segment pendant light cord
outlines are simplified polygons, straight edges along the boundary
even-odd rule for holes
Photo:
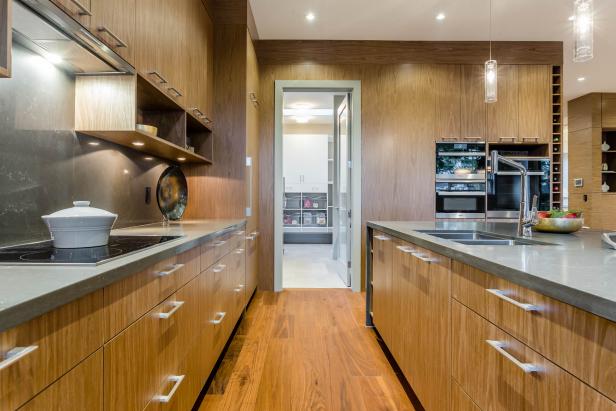
[[[490,6],[489,17],[489,54],[490,58],[488,59],[492,60],[492,0],[489,1]]]

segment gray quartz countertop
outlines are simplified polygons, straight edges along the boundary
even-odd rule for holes
[[[494,245],[490,246],[466,245],[428,235],[417,230],[445,229],[450,230],[475,230],[515,236],[516,224],[503,223],[374,221],[368,222],[368,226],[451,258],[535,291],[616,322],[616,250],[604,247],[601,240],[601,232],[585,230],[572,234],[554,234],[534,233],[534,239],[554,244],[550,246],[531,245],[513,246]]]
[[[182,237],[95,266],[45,265],[30,265],[26,264],[0,265],[0,332],[29,320],[96,290],[102,288],[127,276],[140,271],[160,261],[193,248],[224,232],[235,230],[245,225],[245,220],[189,220],[165,225],[159,223],[115,230],[112,231],[112,235],[147,235],[178,236]]]

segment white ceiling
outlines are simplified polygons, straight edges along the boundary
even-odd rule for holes
[[[254,0],[250,0],[260,39],[326,39],[387,40],[488,40],[489,0]],[[573,0],[493,0],[493,40],[517,40],[564,41],[564,75],[566,100],[594,91],[607,91],[616,92],[616,42],[616,0],[595,0],[595,58],[587,63],[572,63],[571,23],[568,18],[573,12]],[[312,22],[306,21],[305,16],[310,10],[317,18]],[[441,12],[447,16],[443,21],[436,21],[435,16]],[[577,82],[577,77],[586,77],[585,82]]]
[[[284,115],[284,122],[288,124],[297,122],[296,117],[304,117],[307,123],[312,124],[333,124],[334,97],[337,93],[322,91],[317,91],[313,92],[285,92],[283,98],[283,111],[290,115]]]

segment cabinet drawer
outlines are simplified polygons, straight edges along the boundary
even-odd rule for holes
[[[482,410],[616,410],[616,404],[608,399],[504,331],[455,300],[452,304],[452,360],[452,375],[460,386]]]
[[[181,263],[176,263],[176,257],[172,257],[156,264],[143,271],[112,284],[104,289],[105,307],[106,312],[105,319],[105,341],[107,341],[124,329],[163,300],[176,291],[178,283],[177,276],[181,275],[184,268]]]
[[[569,305],[516,285],[466,265],[454,262],[452,278],[452,293],[456,299],[480,314],[533,349],[613,400],[616,400],[616,323],[612,322]],[[505,295],[514,301],[504,300],[498,295]]]
[[[451,407],[451,411],[480,411],[480,409],[472,400],[462,389],[454,379],[451,383],[452,389]]]
[[[209,268],[221,258],[229,251],[229,241],[231,237],[231,233],[227,233],[219,236],[212,240],[206,243],[201,246],[201,270],[203,271]]]
[[[233,326],[234,326],[241,314],[246,302],[246,279],[245,275],[246,261],[246,253],[244,248],[238,248],[231,252],[229,259],[232,265],[229,270],[228,285],[232,296],[233,310]]]
[[[182,265],[174,275],[177,279],[176,283],[179,288],[194,278],[201,272],[200,261],[200,256],[201,252],[200,247],[196,247],[177,256],[177,263]]]
[[[392,318],[392,280],[393,240],[389,235],[373,230],[372,253],[372,318],[375,326],[386,344],[391,348],[393,327]]]
[[[0,409],[15,409],[24,403],[103,345],[103,291],[97,291],[21,325],[0,333]],[[10,359],[5,356],[9,352],[14,353],[13,362],[9,363]]]
[[[103,411],[103,349],[101,348],[74,368],[19,409],[21,411],[51,411],[74,410]]]

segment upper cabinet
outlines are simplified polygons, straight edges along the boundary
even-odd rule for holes
[[[493,103],[487,105],[487,131],[488,141],[499,143],[512,143],[519,142],[519,117],[518,66],[512,65],[500,65],[498,68],[498,95],[497,102]],[[549,102],[545,109],[550,110]]]
[[[11,17],[11,4],[12,0],[0,0],[0,78],[5,77],[10,77],[11,61],[11,48],[12,38]]]
[[[60,7],[63,11],[85,27],[90,27],[90,20],[92,13],[91,8],[91,4],[90,0],[51,0],[51,2]]]
[[[551,66],[545,65],[520,65],[517,70],[518,72],[518,104],[519,116],[518,127],[519,131],[518,135],[520,143],[549,143],[551,135]]]
[[[135,39],[135,0],[89,0],[91,12],[90,23],[90,28],[91,32],[130,64],[135,65],[134,55],[135,51],[134,43]]]
[[[480,137],[485,140],[487,133],[487,128],[486,124],[487,118],[487,106],[484,100],[484,67],[481,65],[462,65],[461,70],[461,137]]]
[[[460,77],[460,66],[456,65],[439,65],[434,67],[435,82],[436,94],[435,92],[436,106],[436,136],[437,140],[446,140],[456,138],[460,136],[460,108],[461,100]]]

